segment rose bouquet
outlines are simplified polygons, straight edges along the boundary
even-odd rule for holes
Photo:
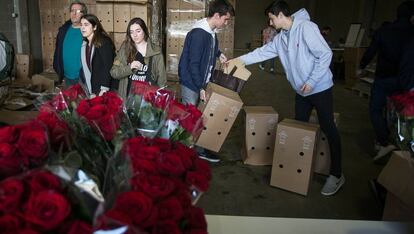
[[[194,150],[178,142],[171,142],[165,139],[157,138],[152,139],[141,137],[127,139],[123,147],[122,155],[132,166],[128,189],[118,193],[112,201],[106,201],[105,210],[98,219],[98,230],[111,230],[122,226],[130,228],[128,233],[194,233],[206,233],[206,224],[202,210],[193,206],[194,200],[193,194],[205,191],[211,178],[211,174],[208,163],[198,158]]]
[[[189,104],[185,105],[174,100],[169,103],[167,118],[163,127],[160,132],[159,136],[162,138],[169,139],[172,141],[178,141],[188,146],[192,146],[200,135],[203,128],[202,113],[193,105]]]
[[[152,138],[156,136],[164,124],[167,114],[169,103],[175,98],[172,92],[165,89],[150,85],[146,82],[134,81],[131,86],[131,89],[128,97],[126,103],[127,112],[133,126],[137,131],[139,135],[140,135]]]
[[[48,136],[45,129],[41,123],[37,121],[32,121],[28,123],[14,126],[8,126],[0,128],[0,179],[19,174],[20,173],[31,168],[36,168],[45,164],[48,159],[49,151]]]
[[[75,212],[74,205],[66,194],[67,188],[56,175],[44,170],[32,170],[18,177],[10,177],[0,181],[0,229],[2,233],[68,233],[79,234],[92,232],[92,227],[89,223],[82,220],[77,217]]]
[[[414,151],[414,91],[409,91],[411,92],[407,92],[394,95],[389,98],[387,107],[388,109],[387,113],[388,121],[392,133],[395,137],[397,143],[402,150],[408,150],[412,152]]]

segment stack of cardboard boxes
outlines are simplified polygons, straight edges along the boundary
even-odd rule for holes
[[[149,30],[151,30],[152,8],[152,0],[128,0],[124,1],[104,0],[96,0],[96,14],[100,21],[104,29],[109,33],[113,40],[115,45],[117,52],[125,38],[126,34],[127,27],[129,22],[132,18],[138,17],[142,18],[145,22]]]
[[[167,17],[167,29],[166,52],[166,68],[169,80],[178,80],[178,65],[184,44],[184,42],[186,35],[193,27],[196,22],[206,16],[208,9],[208,1],[204,0],[168,0],[166,13]],[[227,26],[223,29],[217,32],[217,37],[220,49],[228,58],[233,58],[234,38],[234,16]],[[235,0],[231,0],[230,2],[235,8]]]

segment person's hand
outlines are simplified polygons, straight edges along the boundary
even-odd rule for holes
[[[130,65],[131,70],[140,70],[142,68],[143,64],[141,62],[137,61],[133,61]]]
[[[227,62],[228,60],[226,56],[225,57],[224,53],[221,53],[219,58],[221,63],[223,64]]]
[[[104,93],[108,91],[109,90],[102,89],[101,90],[98,96],[102,96]]]
[[[312,87],[308,84],[304,84],[301,89],[301,92],[304,94],[306,94],[312,91]]]
[[[204,102],[206,102],[206,94],[204,89],[201,89],[200,92],[200,100]]]
[[[364,70],[362,69],[357,69],[356,73],[356,77],[359,78],[363,76],[364,74]]]

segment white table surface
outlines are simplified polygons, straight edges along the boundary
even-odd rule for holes
[[[210,215],[206,215],[208,226],[208,230],[209,234],[273,234],[277,233],[286,234],[414,234],[414,223],[403,223],[396,222],[374,221],[346,220],[320,219],[281,218],[263,217],[233,216]]]

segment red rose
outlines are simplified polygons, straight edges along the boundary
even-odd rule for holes
[[[89,120],[92,121],[92,120],[96,120],[104,116],[108,112],[106,106],[104,105],[96,105],[91,107],[84,117]]]
[[[183,210],[181,205],[178,199],[174,197],[170,197],[160,202],[158,205],[159,215],[158,213],[159,220],[170,220],[179,221],[183,216]]]
[[[3,127],[0,127],[0,143],[13,143],[18,139],[19,133],[18,129],[13,126],[7,126]]]
[[[141,146],[141,147],[137,153],[139,154],[135,155],[140,158],[152,160],[156,159],[160,155],[160,151],[159,147],[155,146]]]
[[[207,230],[201,229],[190,229],[192,230],[187,230],[183,233],[186,234],[208,234]]]
[[[176,120],[183,118],[187,115],[188,115],[187,111],[185,109],[185,105],[175,100],[174,100],[172,101],[171,101],[169,106],[167,115],[167,119]]]
[[[133,158],[135,159],[131,159],[132,164],[133,168],[133,174],[143,174],[141,173],[147,174],[151,174],[155,172],[157,168],[155,163],[149,160],[137,158]]]
[[[101,229],[106,229],[110,226],[112,226],[111,224],[115,221],[116,223],[132,225],[132,220],[130,216],[127,215],[127,214],[120,210],[110,209],[101,216],[98,220],[98,224],[97,226]]]
[[[48,190],[62,191],[61,190],[61,183],[58,177],[48,171],[32,171],[24,178],[25,182],[29,185],[31,192],[37,193],[41,191]]]
[[[149,196],[155,199],[162,198],[167,196],[173,192],[175,188],[174,183],[170,178],[166,177],[159,176],[153,175],[139,176],[139,175],[134,178],[133,178],[131,186],[132,186],[134,190],[139,190],[144,192],[145,193]]]
[[[19,232],[22,227],[22,223],[20,219],[16,216],[9,214],[5,214],[0,216],[0,221],[1,233],[8,234],[14,234],[21,233]]]
[[[165,221],[158,223],[157,224],[153,229],[152,232],[152,234],[180,234],[181,232],[176,222],[169,220],[170,221]]]
[[[152,145],[157,146],[160,150],[162,152],[170,151],[172,147],[172,144],[170,140],[162,138],[155,138],[153,139],[152,140]]]
[[[38,116],[37,117],[38,120],[45,124],[47,128],[50,135],[51,142],[53,146],[58,149],[61,145],[63,143],[65,143],[69,133],[69,128],[65,121],[60,120],[58,117],[55,112],[40,112]]]
[[[60,112],[69,108],[69,104],[66,101],[62,93],[58,93],[51,101],[42,106],[41,110],[47,110],[51,111],[51,110]]]
[[[0,182],[0,213],[10,213],[16,211],[21,208],[22,199],[24,191],[24,186],[21,180],[19,180],[14,178],[10,178],[4,180]]]
[[[22,156],[28,158],[32,162],[36,164],[40,163],[47,158],[48,154],[48,147],[47,136],[44,130],[36,128],[24,127],[26,128],[22,128],[20,137],[18,141],[18,147],[17,145],[19,151]]]
[[[150,87],[150,85],[146,82],[139,81],[136,81],[132,82],[131,92],[130,93],[134,95],[142,95],[146,92],[144,91]]]
[[[211,180],[211,170],[209,165],[206,161],[199,158],[196,158],[194,159],[195,171],[198,173],[204,174],[207,179],[210,180]]]
[[[112,92],[105,92],[103,96],[105,99],[105,103],[112,114],[113,113],[117,113],[121,111],[122,109],[123,101],[116,93]]]
[[[91,106],[93,106],[105,104],[104,101],[104,97],[102,96],[97,96],[91,99],[89,99],[89,102]]]
[[[114,204],[113,209],[122,212],[126,215],[132,219],[133,224],[137,225],[141,225],[150,215],[153,207],[152,200],[143,193],[134,191],[125,192],[118,195]]]
[[[72,221],[63,226],[62,230],[61,228],[61,233],[70,234],[88,234],[93,233],[93,230],[91,225],[85,222],[78,220],[74,220],[76,221]]]
[[[179,201],[182,208],[184,214],[188,213],[189,210],[192,205],[192,201],[191,199],[189,190],[187,186],[185,186],[185,189],[177,191],[174,195]]]
[[[31,196],[28,201],[24,216],[27,221],[40,228],[45,231],[53,230],[61,224],[69,215],[71,210],[71,206],[67,200],[63,195],[53,191],[42,191]]]
[[[25,163],[23,159],[17,154],[17,149],[12,145],[5,143],[0,143],[0,179],[3,178],[15,175],[21,172]]]
[[[27,228],[25,229],[20,231],[18,234],[38,234],[38,232]]]
[[[204,174],[199,173],[189,171],[191,172],[187,172],[186,177],[186,182],[191,185],[193,185],[197,188],[202,191],[206,191],[208,188],[208,180]]]
[[[192,206],[189,211],[186,218],[187,218],[189,229],[202,229],[206,230],[207,228],[207,223],[205,219],[204,212],[201,208],[194,207]]]
[[[161,173],[170,175],[179,176],[183,174],[185,170],[185,169],[181,161],[181,159],[180,155],[179,155],[174,152],[166,152],[162,154],[157,158],[158,167],[158,171]]]
[[[69,86],[71,87],[63,91],[63,95],[69,100],[67,101],[72,101],[76,99],[80,96],[86,96],[85,93],[80,84],[75,84],[77,85]]]
[[[76,109],[76,111],[79,115],[84,116],[86,115],[91,107],[89,104],[90,103],[86,100],[82,100],[79,104],[79,105]]]

